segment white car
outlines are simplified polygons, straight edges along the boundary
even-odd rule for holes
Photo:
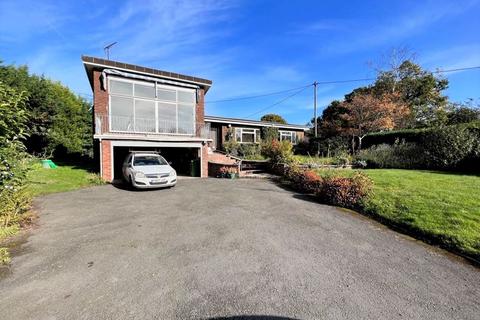
[[[153,188],[172,187],[176,185],[177,180],[177,176],[176,172],[164,158],[157,153],[137,152],[132,152],[125,159],[122,170],[125,181],[135,188]]]

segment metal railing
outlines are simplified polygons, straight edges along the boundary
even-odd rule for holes
[[[130,134],[153,135],[172,135],[196,137],[206,138],[210,138],[210,123],[198,123],[182,121],[174,121],[123,116],[110,116],[102,114],[95,116],[95,134]]]

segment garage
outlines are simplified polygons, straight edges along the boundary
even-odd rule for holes
[[[178,146],[178,144],[165,144],[165,143],[156,145],[151,143],[129,143],[112,141],[112,155],[113,179],[116,180],[122,179],[122,166],[125,159],[131,151],[153,151],[157,152],[165,158],[177,172],[178,176],[190,176],[201,177],[201,172],[200,166],[201,160],[200,151],[201,145],[186,144],[185,146]]]

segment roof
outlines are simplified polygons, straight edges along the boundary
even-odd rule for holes
[[[126,63],[94,57],[82,55],[81,58],[85,67],[89,80],[90,84],[93,90],[93,70],[114,69],[126,71],[143,75],[165,79],[169,79],[198,85],[207,91],[212,86],[212,81],[206,79],[160,70]]]
[[[243,119],[235,118],[231,118],[212,116],[207,116],[207,114],[204,118],[205,122],[222,123],[231,124],[248,125],[252,126],[271,127],[275,127],[281,129],[288,129],[301,130],[305,131],[309,129],[309,127],[305,125],[287,124],[283,124],[271,122]]]

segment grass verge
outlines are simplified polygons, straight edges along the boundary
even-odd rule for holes
[[[480,260],[480,176],[441,172],[414,170],[386,169],[363,170],[374,182],[374,191],[364,205],[364,213],[372,216],[384,223],[400,229],[426,242],[439,245],[452,251]],[[347,175],[352,174],[353,170],[341,170],[342,174]],[[320,175],[330,174],[325,170],[319,170]]]
[[[43,195],[53,193],[69,191],[96,185],[104,184],[98,175],[90,172],[88,168],[69,164],[62,164],[60,163],[58,167],[54,169],[43,168],[40,163],[35,163],[32,167],[27,176],[28,180],[28,190],[35,196]]]

